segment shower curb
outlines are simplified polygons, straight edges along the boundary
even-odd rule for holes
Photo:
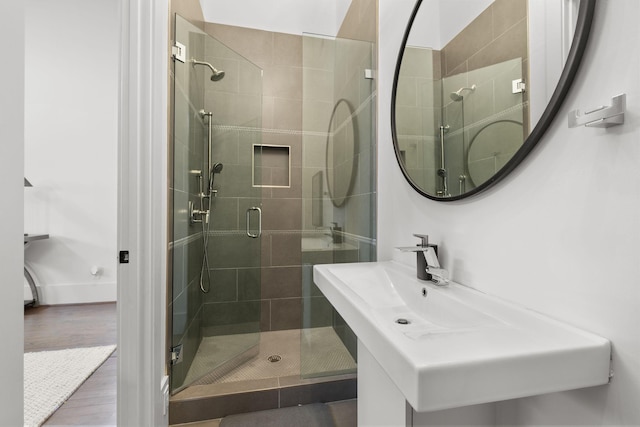
[[[178,424],[222,418],[229,415],[315,403],[323,403],[353,399],[357,397],[357,374],[347,374],[343,375],[312,379],[302,379],[297,376],[274,378],[269,380],[240,382],[236,384],[227,384],[225,388],[218,385],[205,385],[189,387],[189,391],[178,393],[170,399],[169,414],[169,425]]]

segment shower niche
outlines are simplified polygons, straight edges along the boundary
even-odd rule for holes
[[[261,145],[253,144],[252,183],[254,187],[291,188],[291,146],[267,145]]]

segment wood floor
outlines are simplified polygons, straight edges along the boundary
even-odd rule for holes
[[[57,306],[44,306],[24,309],[24,329],[25,333],[24,352],[30,352],[116,344],[117,337],[116,320],[116,303]],[[116,365],[117,349],[96,372],[46,421],[45,425],[116,425]]]

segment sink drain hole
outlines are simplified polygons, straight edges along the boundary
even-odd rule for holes
[[[397,323],[401,325],[406,325],[410,324],[410,321],[408,319],[402,318],[400,318],[396,320],[396,324]]]
[[[272,355],[267,358],[268,361],[273,363],[281,361],[282,357],[279,355]]]

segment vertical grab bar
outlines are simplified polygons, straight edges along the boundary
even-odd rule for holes
[[[246,210],[246,233],[248,237],[252,238],[256,238],[260,237],[262,232],[261,209],[260,207],[251,207]],[[250,217],[251,211],[257,211],[258,213],[258,232],[255,234],[250,232]]]

